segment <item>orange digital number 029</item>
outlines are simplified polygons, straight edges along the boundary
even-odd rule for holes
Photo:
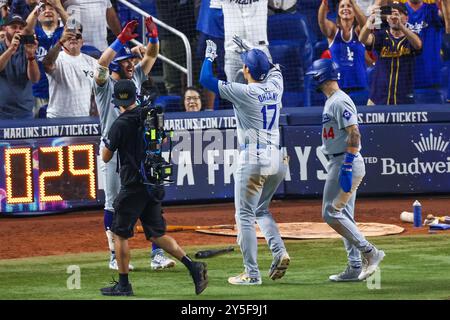
[[[6,182],[7,204],[13,204],[30,203],[34,202],[33,192],[32,155],[32,149],[28,147],[23,148],[13,148],[5,149],[5,164]],[[71,175],[76,176],[86,176],[88,179],[89,197],[96,200],[96,183],[94,146],[90,143],[85,145],[71,145],[67,147],[68,169]],[[50,170],[44,170],[39,173],[39,200],[43,202],[60,201],[64,200],[62,196],[57,194],[49,195],[46,192],[46,179],[60,177],[64,171],[64,157],[63,147],[40,147],[39,152],[45,154],[54,153],[57,161],[57,168]],[[13,176],[18,174],[18,168],[14,168],[12,159],[16,157],[22,157],[24,162],[24,173],[20,172],[21,175],[25,175],[25,194],[17,195],[14,194],[14,180],[18,178]],[[88,168],[77,168],[75,162],[75,153],[82,152],[87,155]]]

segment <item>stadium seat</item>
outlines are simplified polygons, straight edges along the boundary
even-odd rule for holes
[[[284,108],[287,107],[303,107],[304,105],[304,92],[300,92],[296,91],[292,92],[293,91],[284,91],[283,93],[282,100],[282,104]]]
[[[154,103],[155,106],[159,106],[163,108],[165,112],[180,112],[184,111],[184,110],[181,104],[181,97],[179,96],[158,96]]]
[[[444,101],[443,96],[441,92],[438,88],[428,88],[424,89],[415,89],[414,91],[415,103],[418,104],[442,104]]]
[[[285,92],[291,92],[285,97],[294,97],[294,99],[286,98],[290,105],[291,102],[297,101],[299,96],[303,96],[303,92],[304,86],[303,81],[305,69],[311,65],[313,53],[311,35],[307,26],[306,18],[302,15],[297,13],[293,14],[277,14],[269,16],[268,21],[268,31],[269,47],[274,63],[278,63],[282,66],[282,70],[284,77],[284,86]]]
[[[298,12],[305,16],[307,24],[311,32],[312,39],[313,43],[321,40],[324,38],[320,30],[318,23],[317,15],[319,7],[320,7],[321,1],[315,0],[303,0],[297,2],[297,8]]]
[[[305,76],[304,83],[305,83],[304,96],[304,106],[318,106],[323,107],[326,100],[325,96],[320,92],[318,92],[313,88],[311,76]]]
[[[314,45],[313,61],[319,59],[324,51],[328,49],[328,40],[324,39],[325,40],[317,41]]]
[[[295,14],[277,14],[268,17],[268,32],[269,46],[288,45],[300,46],[302,48],[300,57],[302,61],[303,67],[308,67],[311,65],[313,56],[312,39],[310,32],[307,25],[306,18],[302,15],[297,13]]]
[[[269,42],[269,44],[271,40],[291,40],[304,41],[304,39],[308,39],[311,43],[311,35],[308,26],[306,17],[304,15],[297,13],[292,14],[288,13],[278,14],[272,15],[268,17],[268,25],[267,29]]]
[[[277,63],[281,65],[281,69],[284,77],[284,87],[285,91],[294,91],[301,92],[304,88],[304,65],[302,57],[302,53],[303,46],[297,42],[289,41],[271,41],[269,47],[274,63]]]

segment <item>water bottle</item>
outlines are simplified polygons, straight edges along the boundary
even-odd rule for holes
[[[417,200],[413,203],[414,221],[414,227],[421,227],[422,225],[422,207],[419,201]]]

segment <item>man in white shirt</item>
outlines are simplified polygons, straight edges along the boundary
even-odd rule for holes
[[[43,61],[44,68],[49,81],[49,94],[50,98],[47,110],[47,118],[90,116],[91,95],[94,83],[94,71],[97,65],[97,61],[93,58],[80,52],[83,45],[83,37],[81,24],[78,27],[74,30],[65,29],[59,42],[48,52]]]
[[[108,47],[107,38],[107,25],[116,36],[121,32],[121,24],[113,7],[110,0],[63,0],[63,5],[69,15],[73,13],[73,17],[83,25],[84,31],[84,45],[94,47],[102,52]]]
[[[240,1],[218,0],[213,0],[210,7],[216,7],[221,4],[224,18],[225,48],[225,72],[228,82],[238,81],[239,82],[243,80],[238,78],[238,73],[242,68],[242,62],[240,57],[238,45],[233,40],[233,36],[236,35],[243,39],[246,39],[249,45],[253,48],[262,50],[271,60],[271,56],[268,48],[267,27],[268,5],[268,0],[252,1]]]

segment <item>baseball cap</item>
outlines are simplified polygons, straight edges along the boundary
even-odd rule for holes
[[[7,6],[8,4],[8,0],[0,0],[0,8],[4,7],[2,6]]]
[[[405,5],[402,3],[396,1],[391,4],[391,8],[394,9],[398,10],[401,13],[406,14],[404,15],[408,16],[408,11]]]
[[[252,49],[241,54],[241,58],[244,64],[249,68],[252,78],[258,81],[263,81],[272,66],[266,54],[262,51],[258,49]]]
[[[117,106],[122,106],[127,107],[131,105],[135,102],[136,98],[136,88],[133,82],[129,80],[124,79],[120,79],[114,86],[114,95],[113,104]]]
[[[24,26],[26,26],[27,23],[26,22],[20,15],[14,14],[9,14],[3,21],[3,26],[5,26],[15,24],[20,24]]]

